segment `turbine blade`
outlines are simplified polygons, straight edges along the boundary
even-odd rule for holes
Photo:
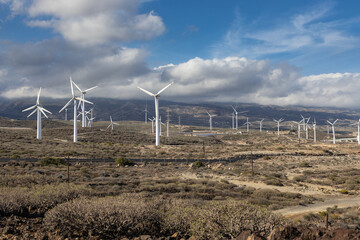
[[[34,114],[37,110],[37,108],[27,116],[27,118]]]
[[[335,124],[338,120],[339,119],[336,119],[333,124]]]
[[[43,112],[42,108],[38,107],[42,114],[47,118],[48,118],[44,111]]]
[[[151,96],[155,96],[156,95],[140,87],[136,87],[139,89]]]
[[[94,104],[93,103],[87,100],[80,98],[75,98],[76,100],[85,102],[90,104]]]
[[[112,124],[110,124],[106,129],[106,130],[109,129],[109,126],[110,128]]]
[[[330,125],[334,125],[329,121],[327,119],[327,121]]]
[[[162,92],[174,83],[175,82],[172,82],[166,86],[162,89],[155,95],[158,95],[162,93]]]
[[[32,106],[26,109],[22,110],[22,112],[24,112],[35,108],[37,105],[33,105],[35,106]]]
[[[74,82],[73,81],[74,86],[82,93],[82,91],[78,85]]]
[[[53,114],[51,112],[42,107],[40,107],[42,110],[50,114]]]
[[[114,125],[119,125],[119,123],[113,122]]]
[[[41,92],[41,86],[38,92],[37,99],[37,100],[36,104],[39,105],[39,100]]]
[[[110,118],[111,124],[113,122],[112,119],[111,115]]]
[[[83,92],[87,92],[92,90],[98,87],[99,86],[95,86],[93,87],[92,87],[88,89],[87,89]]]
[[[238,113],[237,112],[236,110],[231,104],[232,109],[233,107],[234,112]]]
[[[73,98],[71,99],[67,102],[67,104],[58,112],[60,113],[62,111],[72,102]]]
[[[73,83],[71,76],[70,75],[70,79],[71,93],[74,98],[74,94]]]

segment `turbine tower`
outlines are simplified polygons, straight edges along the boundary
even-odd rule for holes
[[[75,96],[74,90],[73,87],[73,82],[71,76],[70,79],[70,84],[72,97],[59,112],[59,113],[65,109],[66,107],[70,105],[73,100],[74,106],[74,128],[73,141],[76,142],[77,142],[77,101],[82,102],[86,102],[90,104],[94,104],[91,102],[86,100]]]
[[[147,124],[148,116],[147,104],[146,104],[144,112],[145,114],[145,124]]]
[[[86,127],[86,123],[85,110],[85,101],[80,101],[79,103],[79,107],[81,103],[81,105],[82,113],[81,111],[82,117],[82,127]],[[85,100],[85,94],[89,91],[93,90],[94,89],[98,87],[96,86],[92,87],[83,91],[84,90],[81,90],[79,86],[73,82],[74,86],[81,92],[81,99]]]
[[[67,118],[67,113],[68,109],[66,107],[65,112],[65,121],[69,120]]]
[[[279,130],[280,126],[280,122],[281,122],[285,119],[280,118],[282,119],[277,120],[273,119],[276,123],[277,122],[278,136],[280,135]]]
[[[149,117],[150,122],[151,120],[152,125],[152,133],[154,133],[154,124],[155,118],[154,117],[151,119]]]
[[[207,110],[207,114],[209,115],[209,126],[210,124],[209,128],[210,126],[210,131],[212,131],[212,117],[217,116],[215,115],[211,115]]]
[[[171,85],[174,83],[172,82],[166,86],[158,92],[159,93],[154,94],[140,87],[137,87],[141,90],[147,94],[154,97],[155,105],[155,120],[156,134],[156,138],[155,145],[158,146],[160,145],[159,125],[159,103],[160,93],[161,93]]]
[[[106,129],[106,130],[110,128],[111,126],[111,131],[113,131],[114,124],[115,125],[120,125],[117,123],[113,122],[111,115],[110,117],[110,123]]]
[[[36,109],[28,115],[27,118],[34,114],[36,111],[37,113],[37,139],[42,139],[41,124],[41,113],[47,118],[48,118],[45,112],[52,114],[52,113],[41,106],[39,101],[41,92],[41,87],[38,92],[36,104],[35,105],[21,111],[24,112],[29,110]]]
[[[335,134],[335,130],[334,126],[335,124],[338,120],[337,118],[332,124],[331,122],[327,120],[328,123],[332,126],[333,140],[333,144],[337,143],[336,142]]]

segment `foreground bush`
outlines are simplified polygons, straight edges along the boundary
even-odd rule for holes
[[[244,202],[234,201],[224,201],[202,202],[190,200],[164,200],[160,198],[146,199],[142,198],[138,195],[131,194],[118,197],[97,198],[89,199],[77,199],[60,205],[49,211],[45,215],[44,222],[45,228],[51,232],[59,234],[63,237],[87,237],[114,238],[122,236],[134,237],[141,235],[168,236],[177,233],[184,237],[194,236],[199,239],[210,239],[233,238],[237,237],[242,231],[247,230],[266,236],[276,226],[280,226],[284,224],[284,220],[280,217],[272,214],[268,211]]]
[[[18,215],[26,214],[30,213],[43,214],[49,209],[52,208],[58,204],[67,201],[77,198],[81,196],[88,196],[91,192],[83,186],[79,186],[72,184],[60,184],[58,185],[45,185],[40,187],[26,188],[17,187],[11,188],[0,188],[0,215],[9,215],[13,214]]]
[[[120,166],[133,166],[135,165],[134,162],[133,162],[130,160],[123,158],[118,158],[114,160],[116,161],[115,162]]]
[[[65,164],[65,160],[64,159],[48,157],[46,157],[39,160],[39,162],[42,166],[57,165],[55,166],[63,165]]]

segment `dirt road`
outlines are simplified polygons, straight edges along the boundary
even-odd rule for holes
[[[323,202],[319,202],[312,204],[311,204],[304,206],[299,205],[286,208],[275,211],[273,212],[282,214],[284,216],[289,217],[293,216],[302,215],[306,213],[325,211],[328,207],[334,207],[335,205],[339,207],[339,208],[343,208],[355,206],[360,206],[360,196],[355,196],[357,197],[347,197],[337,198],[326,200]]]

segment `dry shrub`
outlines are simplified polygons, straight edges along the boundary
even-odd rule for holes
[[[148,201],[135,195],[126,195],[121,196],[101,198],[85,199],[78,199],[62,204],[47,212],[44,219],[44,224],[47,229],[53,232],[61,233],[62,236],[67,237],[81,236],[84,237],[98,236],[110,239],[116,236],[137,236],[143,234],[158,235],[160,230],[161,222],[162,218],[159,203],[162,201]]]
[[[190,200],[170,199],[166,200],[159,198],[146,199],[137,194],[128,194],[116,197],[84,199],[77,199],[57,206],[45,214],[44,225],[47,230],[62,237],[97,237],[109,239],[122,236],[133,237],[142,235],[167,236],[177,233],[184,237],[194,236],[198,239],[218,239],[236,237],[244,230],[250,230],[257,233],[265,235],[269,234],[274,227],[283,225],[284,221],[280,216],[274,215],[270,212],[263,209],[244,202],[234,201],[218,201],[206,202],[198,200]]]
[[[206,204],[198,210],[196,218],[192,222],[190,230],[193,235],[200,239],[224,239],[235,238],[242,232],[246,230],[265,236],[268,235],[275,226],[280,226],[284,224],[284,220],[280,216],[272,214],[271,212],[244,202],[231,200],[226,202],[217,201],[213,201]]]
[[[14,187],[16,188],[0,188],[0,215],[9,215],[14,214],[18,215],[27,214],[44,214],[48,209],[52,208],[58,204],[82,196],[88,196],[91,192],[83,186],[80,186],[72,184],[61,184],[57,185],[46,185],[38,187],[28,188]]]
[[[51,176],[39,174],[35,172],[34,172],[30,174],[10,175],[6,175],[0,176],[0,184],[1,186],[10,187],[30,187],[34,185],[42,185],[46,184],[59,183],[60,179],[56,178],[55,176]]]

